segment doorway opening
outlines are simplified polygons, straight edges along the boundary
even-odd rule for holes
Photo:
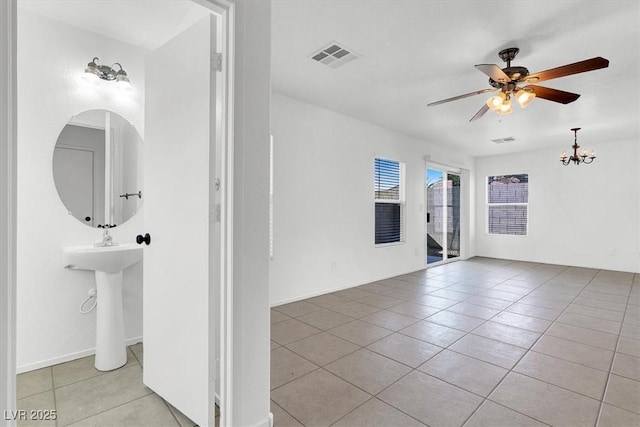
[[[206,317],[199,326],[202,330],[207,328],[207,337],[209,344],[206,372],[199,374],[208,392],[207,413],[197,419],[200,425],[213,425],[216,414],[213,408],[213,401],[219,401],[224,408],[231,408],[229,388],[231,381],[229,353],[232,336],[229,298],[231,279],[227,273],[228,259],[230,252],[228,245],[233,236],[227,219],[232,217],[232,208],[223,197],[232,189],[233,177],[229,172],[232,165],[232,157],[228,154],[233,152],[229,114],[229,107],[233,107],[232,89],[229,76],[233,70],[232,54],[233,38],[233,3],[215,0],[204,0],[191,2],[173,2],[155,10],[151,19],[144,19],[149,11],[142,10],[148,5],[136,5],[125,13],[117,13],[117,5],[107,5],[95,1],[63,7],[62,2],[53,2],[46,5],[36,5],[35,10],[27,10],[20,6],[20,11],[13,10],[11,21],[12,27],[19,23],[21,31],[14,31],[13,36],[19,40],[16,49],[21,51],[22,57],[20,67],[24,69],[34,55],[28,56],[24,54],[33,44],[42,49],[49,48],[42,41],[48,39],[55,49],[59,49],[54,56],[57,66],[56,70],[61,72],[53,73],[44,81],[26,78],[21,81],[29,81],[29,87],[24,84],[18,85],[13,81],[16,96],[20,96],[22,104],[28,106],[42,104],[47,106],[46,114],[35,114],[41,111],[34,112],[33,117],[44,117],[47,123],[40,123],[42,130],[27,121],[32,118],[24,113],[20,115],[19,125],[33,132],[21,132],[21,138],[28,143],[21,143],[21,153],[13,163],[29,157],[39,157],[32,162],[35,168],[45,171],[42,176],[34,174],[32,181],[29,169],[20,176],[29,176],[29,180],[19,180],[14,170],[11,181],[18,182],[15,191],[33,196],[28,190],[31,185],[43,188],[42,198],[26,197],[10,200],[10,207],[27,199],[33,198],[40,201],[40,205],[50,218],[47,220],[57,225],[45,241],[47,245],[31,245],[24,243],[28,238],[16,245],[15,241],[6,244],[12,257],[21,257],[20,262],[26,259],[50,259],[57,260],[61,247],[80,243],[90,245],[96,241],[96,234],[102,234],[102,230],[97,230],[83,226],[107,222],[106,214],[101,220],[97,212],[105,212],[105,198],[109,198],[109,191],[103,191],[108,196],[102,196],[103,206],[96,209],[91,202],[94,197],[88,196],[86,208],[72,210],[85,212],[80,216],[81,226],[76,222],[66,221],[69,213],[63,206],[62,200],[50,196],[52,185],[39,185],[50,182],[52,155],[30,156],[31,150],[40,153],[49,151],[53,153],[56,135],[49,130],[58,127],[60,123],[65,123],[78,112],[95,108],[96,104],[115,111],[121,111],[134,123],[138,123],[141,132],[146,129],[142,124],[150,120],[143,120],[145,87],[148,94],[151,90],[143,83],[151,68],[142,65],[146,51],[153,51],[158,48],[154,44],[174,40],[176,35],[168,32],[173,30],[175,21],[185,16],[180,23],[194,25],[205,17],[219,24],[210,29],[211,34],[215,33],[215,39],[206,39],[214,46],[206,52],[217,60],[204,60],[201,68],[206,71],[207,77],[215,87],[220,89],[215,98],[205,100],[216,113],[207,115],[215,118],[215,128],[211,125],[205,143],[216,142],[215,148],[211,143],[211,157],[200,156],[198,160],[202,160],[203,168],[211,171],[211,182],[199,183],[199,188],[208,185],[216,190],[207,195],[213,202],[202,210],[207,224],[212,210],[220,215],[220,219],[211,228],[210,237],[215,250],[210,251],[213,255],[206,261],[213,273],[201,281],[208,290],[210,282],[215,285],[215,294],[211,291],[211,297],[203,302],[207,306]],[[62,377],[63,369],[54,367],[93,356],[92,339],[95,335],[94,328],[87,327],[95,313],[84,313],[78,309],[79,293],[83,299],[86,295],[85,287],[91,287],[91,280],[95,277],[94,273],[82,272],[67,273],[62,264],[52,263],[35,268],[23,267],[19,272],[17,279],[11,278],[10,283],[18,282],[19,286],[13,284],[10,293],[20,290],[19,298],[7,298],[3,304],[3,313],[15,313],[6,330],[2,328],[0,332],[11,351],[5,360],[4,351],[0,357],[3,366],[8,366],[8,376],[4,370],[0,373],[1,384],[0,395],[2,402],[9,402],[8,408],[15,408],[16,395],[15,378],[16,371],[26,374],[35,372],[30,378],[42,374],[42,378],[50,380],[42,381],[44,390],[28,390],[29,395],[18,393],[18,399],[27,399],[34,395],[44,393],[48,399],[60,388],[65,387],[69,390],[74,387],[83,387],[90,382],[97,387],[90,390],[106,390],[99,382],[110,374],[95,369],[90,359],[87,363],[87,377],[80,378],[79,368],[72,371],[77,374],[72,380],[56,382],[50,379]],[[122,61],[132,67],[127,66],[134,84],[128,92],[117,92],[105,82],[98,81],[96,86],[83,86],[81,79],[76,79],[82,72],[87,57],[113,51],[116,60]],[[129,316],[126,328],[127,345],[141,339],[142,315],[142,288],[140,276],[141,269],[128,271],[130,285],[126,290],[128,299],[124,306]],[[116,15],[120,22],[125,18],[145,22],[163,36],[140,40],[135,36],[152,34],[140,29],[139,25],[123,25],[131,29],[131,33],[119,30],[115,35],[107,31],[99,32],[88,24],[92,19],[103,23],[113,19]],[[51,304],[51,299],[46,296],[37,299],[61,312],[67,317],[55,317],[55,322],[42,322],[41,318],[48,318],[47,313],[38,305],[33,306],[33,299],[26,297],[32,289],[36,292],[50,292],[62,295],[59,300],[63,304]],[[122,367],[123,371],[113,372],[121,380],[132,382],[131,378],[140,379],[142,371],[142,356],[127,348],[130,364]],[[117,220],[118,227],[113,233],[119,233],[117,241],[127,243],[135,239],[135,233],[144,233],[141,223],[141,215],[128,224]],[[140,381],[135,387],[123,387],[122,390],[135,391],[139,395],[120,393],[114,393],[119,400],[114,399],[108,409],[121,408],[126,403],[132,403],[143,393],[148,393]],[[116,195],[114,200],[123,200],[132,204],[143,197],[146,203],[152,199],[146,191],[138,192],[139,188],[136,186],[122,190],[123,195]],[[87,167],[83,176],[73,176],[68,179],[74,184],[85,184],[89,191],[96,171]],[[90,393],[77,393],[92,401],[94,412],[84,411],[81,415],[71,414],[74,416],[98,416],[105,400],[90,398]],[[150,347],[145,352],[144,372],[150,372],[154,367],[153,359],[159,359],[154,354],[165,354]],[[77,286],[43,287],[38,289],[41,283],[69,284],[70,279],[65,282],[55,279],[71,277]],[[52,108],[45,102],[40,102],[40,93],[55,94],[50,97],[56,100],[56,108]],[[186,69],[181,64],[191,62],[185,61],[169,61],[160,68],[155,68],[154,71],[164,71],[175,64],[180,64],[180,71]],[[40,336],[32,334],[32,330],[39,331],[42,335],[49,336],[56,345],[41,345]],[[169,393],[160,394],[161,386],[152,389],[173,405],[173,400]],[[187,81],[193,84],[192,80],[185,78],[177,81],[173,72],[173,84],[183,84]],[[155,369],[167,377],[174,365],[161,369]],[[160,239],[154,238],[153,250],[160,247],[162,238],[158,232]],[[171,5],[186,8],[183,15],[176,13],[176,9],[171,9]],[[53,405],[64,405],[63,399],[57,399],[46,409],[54,409]],[[38,273],[33,277],[46,276],[48,280],[29,280],[33,272]],[[214,400],[214,387],[208,380],[213,377],[217,382],[215,389],[218,395]],[[181,34],[189,29],[175,25],[175,33]],[[49,335],[46,327],[54,323],[57,330]],[[161,15],[167,19],[156,26],[153,21]],[[184,134],[173,141],[180,140],[180,147],[186,147]],[[11,222],[23,228],[25,217]],[[158,399],[152,396],[145,401],[154,406]],[[181,221],[172,221],[170,228],[174,229],[176,224],[184,222],[184,218],[192,218],[184,216]],[[189,368],[193,369],[194,363],[183,363],[183,371]],[[29,237],[35,234],[31,229],[21,237]],[[230,418],[230,409],[223,410],[224,417]],[[179,317],[174,305],[172,313],[174,319]],[[19,353],[14,350],[16,341],[20,342]],[[180,99],[166,103],[172,105],[179,105]],[[175,167],[165,169],[177,175]],[[16,316],[22,329],[16,330]],[[20,275],[24,270],[30,273],[25,281],[25,275]],[[194,48],[190,47],[180,52],[192,52]],[[152,132],[151,126],[146,126],[147,135]],[[16,247],[25,248],[22,256]],[[37,88],[43,87],[48,90],[31,89],[33,84]],[[162,85],[162,93],[167,93],[166,85]],[[91,165],[91,161],[83,157],[81,160]],[[134,163],[133,156],[127,156],[128,161]],[[57,28],[61,31],[45,31],[50,28]],[[138,175],[142,173],[142,167],[135,170]],[[132,199],[128,193],[140,194]],[[39,26],[29,26],[34,22],[43,24]],[[192,412],[184,411],[193,420]],[[74,24],[83,22],[86,28]],[[161,413],[167,415],[167,409],[160,405],[165,410]],[[2,217],[4,218],[5,209],[3,204]],[[192,362],[193,357],[183,359]],[[49,209],[49,200],[54,206]],[[5,265],[4,256],[0,264]],[[103,180],[109,182],[102,173]],[[31,316],[34,311],[39,316]],[[193,309],[190,305],[188,315]],[[30,209],[21,209],[28,213]],[[7,10],[0,7],[0,12]],[[55,39],[48,36],[55,34]],[[30,146],[29,141],[36,141]],[[185,244],[176,246],[184,248]],[[59,332],[66,335],[55,335]],[[4,21],[4,13],[0,13]],[[14,104],[12,115],[16,109]],[[104,166],[107,161],[100,162]],[[171,419],[176,417],[170,413]],[[145,224],[145,229],[151,225]],[[44,251],[49,251],[44,257]],[[211,66],[216,65],[215,71]],[[23,320],[28,318],[30,323]],[[91,50],[87,52],[87,45]],[[224,233],[224,239],[220,237]]]
[[[426,265],[429,266],[450,261],[460,257],[461,250],[460,239],[460,227],[461,211],[460,207],[461,193],[461,178],[460,171],[452,170],[436,166],[428,166],[425,175],[425,183],[426,217],[425,249]]]

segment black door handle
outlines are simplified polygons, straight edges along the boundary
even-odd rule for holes
[[[149,233],[145,233],[144,238],[142,235],[138,235],[137,234],[136,241],[138,244],[142,244],[143,242],[147,245],[149,245],[151,241],[151,237]]]
[[[430,223],[430,214],[431,213],[427,212],[427,223]]]

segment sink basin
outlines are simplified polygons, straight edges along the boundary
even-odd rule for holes
[[[143,248],[135,243],[129,243],[112,246],[98,247],[91,245],[68,247],[63,248],[64,267],[69,269],[86,270],[91,270],[95,271],[97,293],[96,320],[96,337],[95,368],[101,371],[113,370],[125,365],[127,361],[124,328],[123,303],[123,270],[128,267],[143,260]]]
[[[141,261],[143,256],[143,251],[142,247],[134,243],[126,243],[113,246],[99,247],[95,247],[91,245],[67,247],[63,248],[64,254],[64,264],[67,268],[76,269],[99,271],[112,274],[117,273],[132,265]]]

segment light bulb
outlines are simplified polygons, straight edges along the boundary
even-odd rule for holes
[[[94,81],[98,79],[100,77],[99,60],[97,57],[94,57],[91,62],[88,63],[85,69],[83,77],[88,80]]]
[[[532,90],[524,88],[526,89],[521,89],[516,92],[516,99],[519,104],[521,108],[526,108],[532,101],[535,97],[535,93]]]
[[[131,85],[128,76],[124,70],[120,70],[116,75],[116,87],[119,89],[131,89]]]
[[[506,99],[506,96],[503,91],[489,98],[487,102],[487,105],[490,109],[494,110],[498,110]]]
[[[566,153],[567,152],[563,151],[560,157],[560,158],[564,160],[565,158],[566,160],[567,155],[566,157]]]
[[[94,82],[98,80],[98,75],[90,71],[84,70],[86,71],[82,74],[82,78],[85,80]]]
[[[499,109],[496,110],[498,114],[505,115],[511,114],[512,112],[511,101],[508,99],[506,99],[499,108]]]

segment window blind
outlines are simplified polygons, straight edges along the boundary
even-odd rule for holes
[[[526,235],[528,222],[528,174],[514,174],[516,175],[492,176],[487,177],[488,231],[491,234],[518,235]]]
[[[374,188],[375,210],[375,244],[380,244],[400,242],[404,240],[403,231],[403,210],[402,171],[400,162],[386,159],[376,158],[374,164]]]

